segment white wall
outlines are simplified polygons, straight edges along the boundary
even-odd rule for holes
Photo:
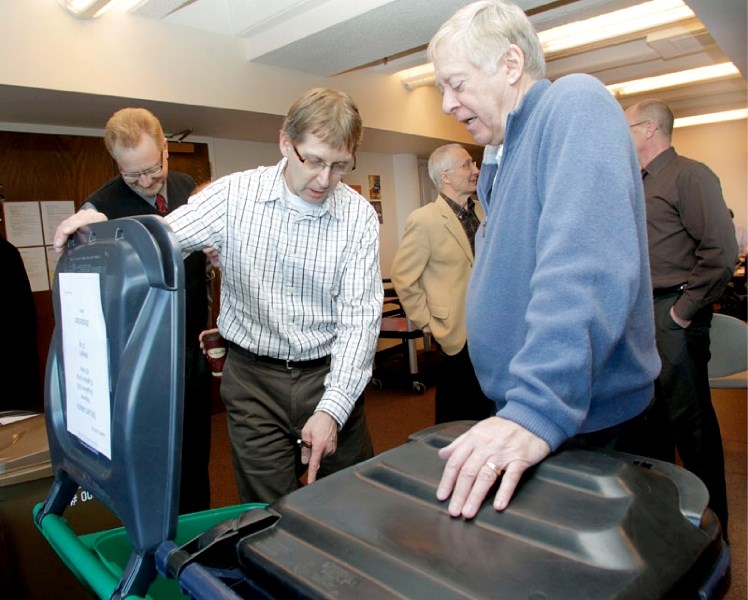
[[[244,171],[259,166],[268,166],[276,164],[281,158],[278,144],[263,143],[213,138],[212,142],[213,152],[211,159],[211,172],[214,179],[236,172]]]
[[[345,184],[361,186],[363,196],[370,200],[369,185],[369,175],[378,175],[380,179],[380,198],[382,210],[382,223],[380,227],[380,266],[383,277],[388,277],[392,257],[397,247],[397,199],[393,160],[393,156],[379,153],[363,153],[357,153],[357,165],[355,171],[344,178]]]
[[[673,145],[679,154],[704,163],[711,168],[720,179],[726,203],[735,213],[735,222],[748,227],[748,120],[735,121],[674,129],[673,135]]]
[[[54,0],[0,0],[0,85],[72,92],[282,115],[294,99],[304,91],[317,86],[331,87],[348,92],[356,101],[366,127],[424,136],[473,143],[464,126],[442,112],[439,94],[434,87],[407,92],[396,75],[353,72],[333,77],[320,77],[246,61],[244,41],[237,37],[220,35],[112,10],[96,20],[75,19]]]

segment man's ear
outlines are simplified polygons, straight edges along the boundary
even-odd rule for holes
[[[647,139],[650,139],[654,137],[659,129],[654,122],[648,121],[646,124],[645,134]]]
[[[507,79],[510,85],[516,84],[524,73],[524,55],[521,49],[516,44],[510,44],[508,49],[501,59],[503,68],[504,68],[507,75]]]
[[[282,130],[280,130],[279,135],[279,146],[282,156],[288,158],[289,154],[288,145],[290,147],[291,141],[287,134]]]

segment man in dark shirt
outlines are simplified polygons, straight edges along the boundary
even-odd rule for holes
[[[187,174],[168,170],[168,146],[159,121],[153,114],[143,108],[126,108],[116,112],[107,122],[104,138],[107,149],[119,168],[121,174],[113,178],[87,198],[81,208],[94,209],[112,219],[151,214],[166,214],[185,203],[195,188],[195,181]],[[200,349],[198,336],[208,325],[208,297],[206,281],[206,255],[196,251],[185,259],[185,334],[187,339],[185,358],[185,389],[179,508],[180,515],[210,508],[209,463],[211,436],[211,373]]]
[[[645,100],[627,108],[626,113],[641,168],[646,199],[650,264],[654,298],[657,345],[662,362],[662,370],[655,387],[655,401],[648,418],[652,425],[648,441],[651,445],[649,452],[653,457],[674,462],[676,448],[685,467],[703,480],[710,494],[710,505],[719,518],[726,538],[728,516],[723,451],[719,425],[711,402],[708,371],[712,303],[720,297],[735,268],[738,253],[734,229],[722,193],[719,179],[706,165],[678,155],[671,144],[674,117],[668,106],[659,100]]]
[[[495,404],[482,393],[468,353],[465,305],[467,287],[474,260],[474,237],[483,216],[483,208],[472,199],[476,191],[479,170],[468,152],[460,144],[448,144],[433,151],[428,162],[429,174],[439,194],[435,201],[415,210],[407,219],[402,240],[391,267],[391,278],[406,315],[419,329],[429,330],[440,345],[443,354],[438,370],[435,398],[435,423],[464,419],[481,420],[495,414]]]

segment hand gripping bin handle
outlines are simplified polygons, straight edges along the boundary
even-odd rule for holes
[[[121,520],[134,549],[112,598],[144,594],[156,575],[154,553],[160,542],[174,538],[178,514],[179,469],[178,464],[182,430],[184,374],[184,263],[175,237],[162,220],[149,215],[95,223],[77,233],[61,256],[55,276],[53,298],[56,324],[47,361],[45,407],[50,453],[55,478],[47,499],[35,515],[38,526],[59,554],[76,535],[67,535],[64,542],[51,539],[52,531],[64,536],[64,528],[44,524],[61,516],[79,485],[91,493]],[[97,273],[106,335],[109,407],[109,455],[70,432],[70,418],[79,407],[67,396],[64,341],[60,279],[64,273]]]

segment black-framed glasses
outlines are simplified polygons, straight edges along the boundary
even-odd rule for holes
[[[651,122],[648,120],[645,120],[630,124],[629,123],[629,128],[644,124]]]
[[[120,171],[121,175],[125,181],[134,182],[132,183],[139,181],[142,176],[147,176],[151,178],[156,177],[162,173],[164,160],[163,151],[162,151],[160,163],[142,171],[128,172]]]
[[[295,144],[291,144],[294,151],[298,159],[310,172],[319,173],[329,168],[334,175],[339,176],[343,176],[352,172],[356,167],[356,160],[355,155],[352,161],[337,162],[330,164],[316,157],[308,157],[304,158],[299,152]]]

